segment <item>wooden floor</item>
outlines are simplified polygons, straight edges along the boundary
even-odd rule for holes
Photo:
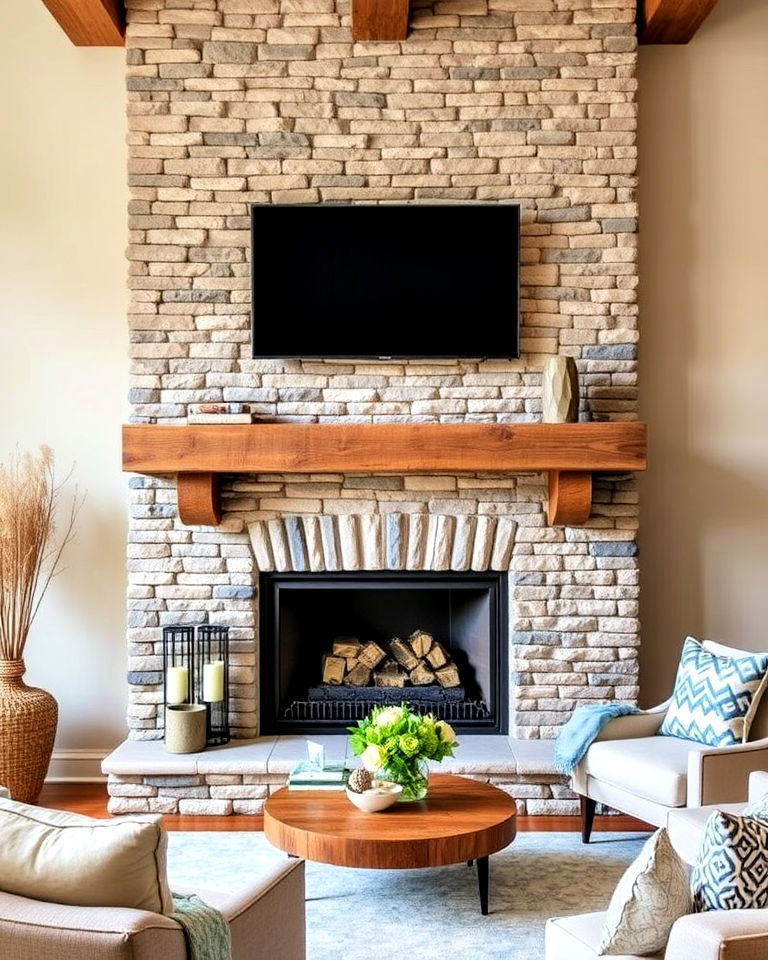
[[[64,784],[46,784],[39,800],[40,805],[100,818],[108,817],[106,784],[96,783],[68,783]],[[165,815],[164,820],[167,829],[183,831],[261,831],[263,826],[262,818],[257,816],[185,816]],[[580,821],[577,816],[522,816],[517,819],[517,831],[580,831]],[[649,829],[648,825],[628,816],[616,815],[595,817],[594,831],[645,831]]]

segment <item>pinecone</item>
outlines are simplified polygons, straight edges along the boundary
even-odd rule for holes
[[[363,768],[358,768],[351,772],[348,779],[348,785],[349,789],[356,793],[362,793],[372,787],[373,779],[369,771]]]

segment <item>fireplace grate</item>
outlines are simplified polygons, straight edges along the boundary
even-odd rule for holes
[[[315,722],[352,723],[367,716],[372,709],[382,705],[381,700],[354,699],[356,700],[294,700],[283,711],[283,720],[298,722]],[[408,704],[415,713],[431,713],[438,719],[459,723],[476,720],[488,720],[492,715],[488,706],[483,700],[463,700],[459,701],[417,702]]]

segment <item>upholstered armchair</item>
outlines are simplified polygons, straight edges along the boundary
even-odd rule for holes
[[[596,805],[599,802],[657,826],[665,825],[670,811],[713,804],[745,802],[748,778],[751,771],[768,769],[768,693],[761,701],[751,726],[748,743],[716,748],[682,738],[657,735],[668,708],[669,701],[646,711],[613,719],[603,729],[573,773],[571,786],[581,799],[582,841],[589,842]],[[702,647],[715,655],[729,657],[746,656],[750,653],[705,640]]]
[[[743,960],[768,957],[768,909],[734,909],[693,914],[681,918],[674,924],[663,960]],[[545,927],[546,960],[598,960],[598,951],[606,913],[600,912],[571,917],[550,919]],[[678,854],[689,864],[695,861],[707,819],[717,807],[709,805],[698,808],[678,809],[671,812],[667,824],[670,839]],[[768,773],[756,772],[749,776],[748,799],[750,803],[760,800],[768,791]],[[744,803],[724,805],[726,811],[736,814],[744,813]],[[637,956],[625,955],[617,960],[642,960]],[[645,960],[662,960],[661,956],[656,955]]]
[[[188,960],[187,940],[184,928],[173,916],[174,905],[167,875],[167,839],[159,816],[96,819],[2,799],[0,803],[0,960]],[[232,960],[305,960],[305,876],[303,859],[285,860],[260,870],[243,857],[240,883],[235,892],[174,887],[177,894],[194,894],[223,915],[230,931]],[[215,843],[211,845],[211,857],[216,857]]]
[[[188,960],[183,929],[172,918],[138,909],[64,906],[0,892],[0,957],[16,960],[171,960]],[[256,877],[237,894],[226,894],[216,891],[195,890],[204,901],[222,912],[230,925],[233,960],[305,960],[304,861],[294,860],[276,866]]]

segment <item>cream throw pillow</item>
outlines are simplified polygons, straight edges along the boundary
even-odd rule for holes
[[[172,912],[173,906],[166,873],[167,836],[159,816],[134,817],[109,820],[98,820],[54,810],[48,810],[0,798],[0,890],[29,898],[65,905],[127,907],[167,914]]]
[[[687,867],[671,845],[666,829],[662,828],[650,837],[635,860],[620,879],[609,904],[598,954],[602,956],[633,954],[642,956],[663,952],[673,925],[679,918],[692,912],[692,902]]]

